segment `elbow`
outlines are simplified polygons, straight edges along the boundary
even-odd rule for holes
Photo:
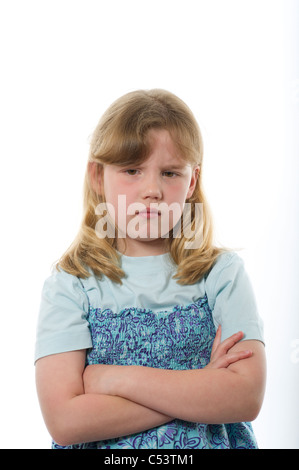
[[[248,405],[247,404],[246,409],[242,410],[239,415],[239,418],[234,421],[243,422],[251,422],[255,420],[259,414],[260,410],[260,407],[253,405],[252,406]]]
[[[61,440],[59,435],[57,435],[57,438],[52,436],[52,439],[54,443],[61,447],[66,447],[64,448],[70,447],[75,444],[70,440],[68,440],[66,436],[62,436],[61,438]]]
[[[229,403],[227,407],[228,412],[225,421],[226,423],[231,422],[251,422],[255,420],[258,416],[261,410],[263,402],[264,394],[264,383],[257,383],[256,381],[248,380],[247,378],[241,377],[241,382],[239,382],[240,387],[235,389],[235,393],[232,394],[233,400],[229,400]]]
[[[73,437],[71,434],[70,429],[66,426],[62,424],[57,423],[51,428],[47,427],[53,441],[57,444],[62,447],[66,447],[70,446],[75,443],[73,441]]]
[[[243,422],[251,422],[255,420],[259,414],[261,407],[261,402],[253,398],[241,400],[239,403],[228,406],[222,416],[223,420],[221,421],[225,424]],[[217,418],[218,417],[214,417],[212,422],[216,424]]]
[[[62,447],[67,447],[76,444],[76,436],[78,439],[78,427],[72,419],[72,417],[67,411],[67,409],[60,409],[60,413],[53,413],[47,423],[45,419],[45,424],[52,439],[55,443]]]
[[[62,447],[68,447],[78,443],[76,437],[74,434],[75,430],[70,428],[70,427],[65,424],[61,424],[63,425],[55,426],[51,431],[49,430],[50,434],[52,438],[55,443]]]
[[[258,416],[260,412],[262,405],[263,400],[261,399],[259,399],[253,398],[247,406],[247,411],[246,409],[245,418],[247,418],[242,420],[245,421],[250,422],[255,420]]]
[[[255,420],[258,416],[262,407],[264,395],[264,387],[253,387],[252,389],[247,391],[244,402],[242,407],[243,411],[241,412],[242,418],[240,421],[250,422]]]
[[[61,447],[68,447],[72,444],[64,437],[66,436],[61,436],[60,433],[54,434],[52,432],[51,436],[54,443]]]

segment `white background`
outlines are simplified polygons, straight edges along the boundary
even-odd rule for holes
[[[42,286],[53,264],[73,240],[80,222],[82,187],[88,149],[88,140],[101,115],[111,102],[126,92],[141,88],[165,88],[180,96],[193,110],[202,128],[205,144],[204,178],[207,197],[212,207],[219,242],[233,248],[240,248],[253,284],[265,326],[268,362],[268,384],[263,410],[253,425],[261,448],[299,448],[299,329],[298,312],[299,308],[298,191],[298,109],[299,105],[298,36],[298,0],[135,0],[0,0],[1,86],[0,90],[1,222],[1,402],[0,448],[50,448],[50,439],[41,416],[35,391],[33,357],[36,323]]]

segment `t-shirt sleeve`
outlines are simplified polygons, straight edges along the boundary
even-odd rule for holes
[[[38,319],[34,360],[50,355],[74,350],[85,349],[92,347],[92,341],[87,318],[89,305],[87,296],[79,279],[76,277],[63,271],[55,271],[45,282],[43,288]]]
[[[250,280],[245,269],[243,260],[235,253],[227,253],[220,255],[216,263],[206,279],[206,290],[210,307],[212,311],[214,322],[216,328],[221,324],[222,334],[222,341],[238,331],[243,331],[244,335],[244,339],[254,339],[264,342],[263,327],[263,323],[258,311],[255,297]]]

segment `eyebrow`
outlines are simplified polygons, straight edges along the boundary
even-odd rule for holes
[[[161,166],[161,171],[182,171],[189,166],[190,166],[190,162],[182,162],[181,164],[168,162],[170,163],[168,164],[163,164],[163,166]],[[131,163],[133,164],[128,163],[120,165],[116,165],[119,166],[123,169],[130,169],[139,168],[143,167],[146,163],[146,161],[144,161],[139,163],[133,162]]]
[[[180,165],[175,164],[173,165],[171,164],[167,165],[163,165],[162,170],[162,171],[169,170],[182,170],[188,166],[188,163]],[[143,163],[140,164],[136,163],[133,162],[132,164],[116,165],[119,166],[122,168],[133,168],[142,167],[143,165]]]
[[[177,171],[175,170],[180,170],[180,171],[186,168],[188,165],[186,162],[185,164],[179,165],[176,164],[174,165],[171,164],[163,166],[163,170],[165,171],[166,170],[172,170]]]
[[[185,164],[183,165],[170,165],[164,168],[178,169],[182,169],[186,167],[187,165]]]

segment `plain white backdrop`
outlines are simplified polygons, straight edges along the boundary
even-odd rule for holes
[[[36,324],[42,286],[54,262],[60,257],[76,235],[81,217],[83,179],[87,157],[89,138],[101,115],[113,100],[125,93],[140,88],[165,88],[180,96],[191,107],[201,126],[205,143],[204,176],[206,193],[213,211],[218,242],[235,249],[240,248],[255,290],[260,312],[264,320],[268,362],[268,384],[263,408],[254,425],[260,448],[299,448],[299,322],[298,177],[298,110],[299,104],[298,25],[298,2],[294,0],[138,0],[26,0],[0,0],[1,86],[0,90],[1,220],[1,292],[2,306],[0,336],[1,356],[1,448],[28,449],[49,448],[51,440],[42,420],[35,390],[33,357]]]

